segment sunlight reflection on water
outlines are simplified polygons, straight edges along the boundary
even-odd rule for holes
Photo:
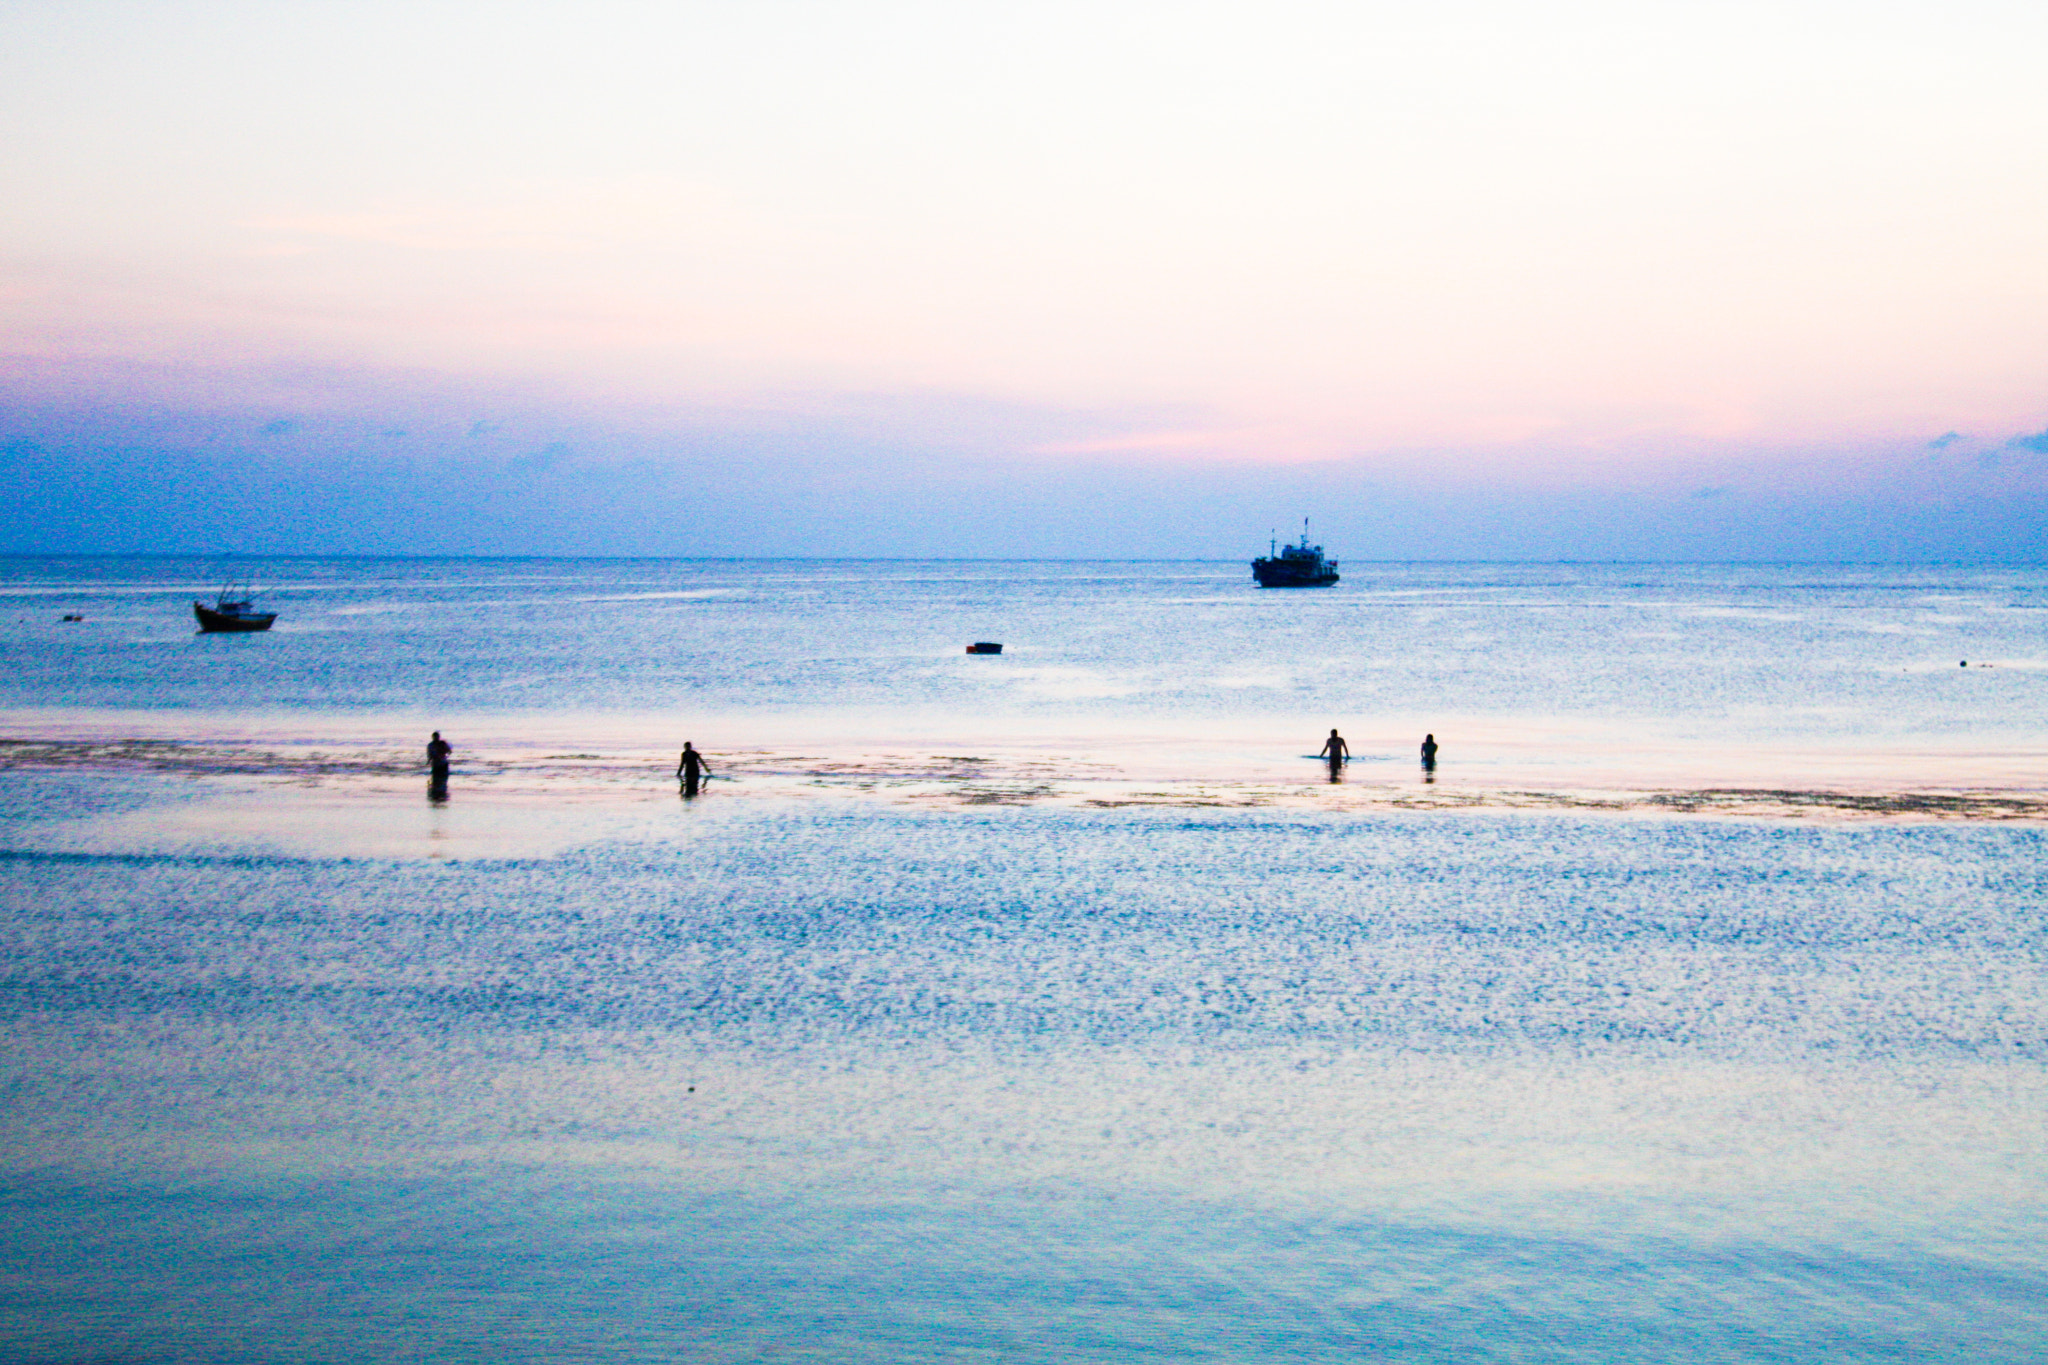
[[[1369,1349],[1418,1359],[1672,1359],[1894,1359],[1900,1322],[1939,1359],[2026,1360],[2048,1322],[2042,1213],[2044,834],[2035,828],[1770,825],[1536,817],[1020,811],[917,813],[864,804],[705,806],[536,857],[430,862],[213,850],[178,833],[183,800],[159,808],[161,853],[17,852],[0,864],[10,968],[10,1225],[19,1285],[70,1285],[139,1343],[227,1339],[252,1360],[342,1350],[324,1320],[433,1359],[897,1358],[1127,1359],[1146,1352],[1235,1361]],[[90,781],[14,776],[17,820],[92,799]],[[52,1352],[105,1344],[84,1317],[44,1338]],[[148,1329],[121,1313],[149,1294],[180,1306]],[[241,1268],[202,1284],[169,1248]],[[273,1289],[298,1309],[253,1312]],[[644,1305],[625,1332],[609,1306]]]
[[[278,631],[232,642],[192,635],[188,599],[215,567],[188,561],[13,561],[0,570],[0,725],[1,770],[0,1360],[771,1360],[2036,1361],[2047,1344],[2048,878],[2038,794],[2048,752],[2048,580],[2039,571],[1755,566],[1348,566],[1341,591],[1260,595],[1237,566],[282,561],[269,565]],[[1834,784],[1871,800],[1739,807],[1774,819],[1679,819],[1666,791],[1606,817],[1571,812],[1649,784]],[[426,728],[457,740],[454,799],[429,806],[416,769]],[[683,737],[713,753],[711,794],[680,803],[669,770]],[[1337,723],[1359,759],[1334,787],[1305,755]],[[1893,800],[1912,786],[2001,788],[2004,799]],[[1414,766],[1425,729],[1446,744],[1435,784]]]

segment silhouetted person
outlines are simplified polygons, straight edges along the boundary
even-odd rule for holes
[[[1334,727],[1318,755],[1328,761],[1331,782],[1340,780],[1344,763],[1348,757],[1348,745]]]
[[[430,797],[445,799],[448,786],[452,745],[442,737],[441,732],[435,731],[425,749],[430,769]]]
[[[1428,771],[1434,771],[1439,747],[1432,734],[1427,734],[1420,748],[1421,762],[1424,769]]]
[[[686,742],[680,755],[677,771],[683,797],[693,797],[698,794],[701,779],[708,774],[708,766],[699,752],[695,750],[691,742]]]

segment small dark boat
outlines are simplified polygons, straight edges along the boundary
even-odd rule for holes
[[[196,601],[192,605],[201,633],[267,631],[276,619],[276,614],[257,611],[252,594],[245,588],[238,595],[232,585],[222,589],[212,607]]]
[[[975,642],[966,647],[966,654],[1001,655],[1003,648],[1003,644],[995,642]]]
[[[1312,587],[1333,585],[1339,581],[1338,562],[1326,558],[1321,546],[1308,544],[1308,523],[1305,518],[1301,544],[1278,547],[1276,542],[1270,556],[1255,559],[1251,565],[1254,578],[1260,587]]]

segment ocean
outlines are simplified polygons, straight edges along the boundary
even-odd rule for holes
[[[1355,564],[1330,590],[1257,591],[1241,563],[0,559],[0,932],[7,946],[0,1182],[0,1361],[895,1361],[2020,1362],[2048,1353],[2048,570],[1928,566]],[[198,636],[190,601],[251,578],[280,620],[264,635]],[[456,745],[447,798],[429,796],[422,746],[439,729]],[[705,792],[685,800],[672,773],[684,739],[711,761]],[[1336,727],[1353,760],[1333,775],[1313,755]]]

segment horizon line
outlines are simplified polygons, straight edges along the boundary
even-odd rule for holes
[[[816,563],[1125,564],[1237,564],[1250,562],[1237,557],[1183,556],[1174,557],[893,555],[736,555],[537,553],[484,554],[387,552],[107,551],[0,551],[0,560],[67,559],[110,560],[311,560],[366,562],[495,562],[541,560],[601,563]],[[1763,557],[1683,559],[1613,558],[1347,558],[1333,562],[1369,565],[1515,565],[1680,567],[1685,566],[1932,567],[2048,568],[2048,559],[1942,558],[1842,559]]]

